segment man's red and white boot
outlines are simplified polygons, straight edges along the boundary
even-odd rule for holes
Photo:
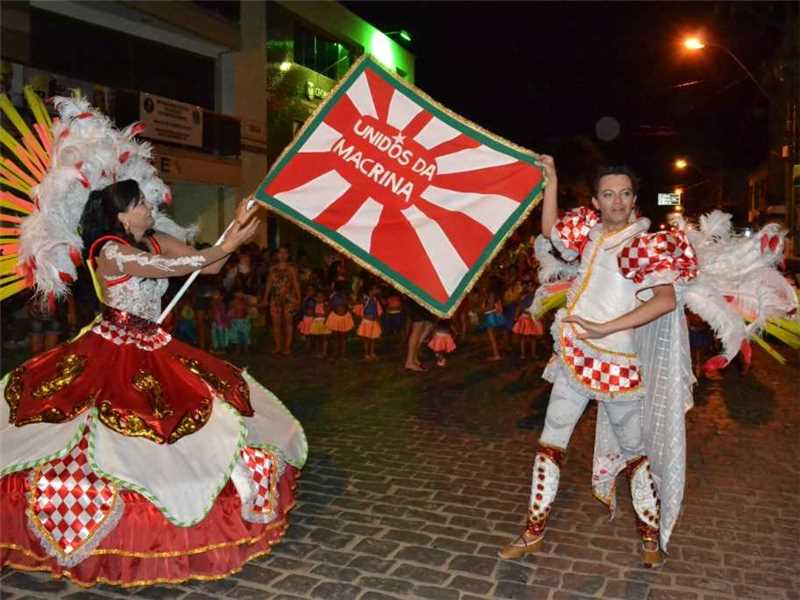
[[[503,559],[515,559],[540,551],[543,546],[544,533],[551,510],[552,504],[557,494],[560,472],[565,460],[565,450],[540,444],[534,462],[532,476],[528,521],[525,529],[515,540],[498,551],[498,556]]]
[[[660,502],[655,484],[650,471],[650,465],[646,456],[640,456],[628,462],[626,469],[630,485],[632,501],[642,545],[642,553],[644,566],[648,568],[656,568],[663,564],[665,557],[660,548],[659,524],[660,520]]]

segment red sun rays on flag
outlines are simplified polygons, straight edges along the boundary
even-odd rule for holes
[[[533,154],[485,132],[444,109],[367,57],[356,64],[276,163],[256,195],[281,214],[341,250],[442,317],[450,315],[507,236],[535,206],[544,180]]]

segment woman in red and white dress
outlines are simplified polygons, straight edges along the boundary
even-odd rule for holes
[[[80,231],[85,257],[93,272],[103,311],[77,338],[29,360],[0,381],[5,400],[0,406],[0,565],[26,570],[48,571],[83,585],[106,583],[128,586],[218,578],[241,569],[246,561],[268,552],[287,529],[287,514],[294,504],[294,485],[308,453],[302,426],[273,394],[239,368],[175,339],[156,324],[170,276],[218,272],[229,255],[256,232],[255,211],[241,207],[222,244],[199,251],[164,233],[153,233],[153,211],[136,180],[128,179],[91,192],[80,217]]]

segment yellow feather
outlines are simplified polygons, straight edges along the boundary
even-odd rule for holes
[[[4,300],[29,287],[24,280],[25,279],[21,279],[13,283],[0,287],[0,301]]]
[[[779,353],[767,342],[759,336],[753,336],[753,340],[760,346],[769,354],[782,365],[786,364],[786,359]]]

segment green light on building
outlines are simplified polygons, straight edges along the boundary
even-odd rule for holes
[[[369,47],[369,52],[379,61],[391,69],[395,69],[397,65],[397,61],[393,49],[391,41],[386,35],[379,31],[374,31],[371,37]]]

